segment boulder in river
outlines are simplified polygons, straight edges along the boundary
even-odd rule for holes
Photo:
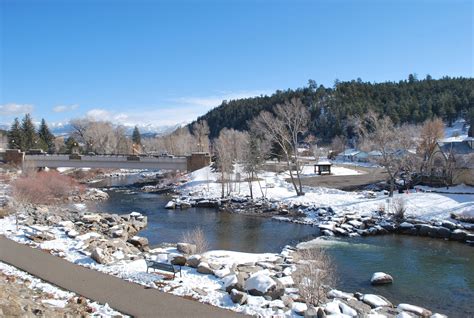
[[[381,272],[377,272],[375,273],[374,273],[371,279],[371,284],[374,285],[379,285],[390,284],[393,282],[393,278],[391,275]]]

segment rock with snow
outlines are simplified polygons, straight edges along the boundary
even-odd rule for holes
[[[185,243],[177,243],[177,250],[182,253],[185,254],[190,255],[196,253],[196,248],[197,248],[195,244]]]
[[[330,291],[329,292],[327,296],[329,297],[327,298],[333,298],[350,299],[355,299],[354,295],[352,293],[348,293],[344,292],[334,289]]]
[[[147,238],[138,236],[134,236],[127,241],[142,251],[149,251],[149,243]]]
[[[273,279],[266,275],[261,273],[254,273],[247,279],[244,285],[245,290],[247,290],[251,295],[258,296],[262,296],[266,294],[270,289],[272,287],[276,285],[276,283]]]
[[[187,258],[187,264],[188,266],[193,268],[197,268],[200,262],[202,257],[199,255],[192,255]]]
[[[388,306],[392,306],[392,304],[387,300],[381,296],[376,295],[372,294],[367,294],[363,295],[361,300],[365,303],[369,305],[373,308],[380,307]]]
[[[424,317],[430,317],[432,314],[432,312],[424,308],[410,304],[402,303],[397,306],[397,308],[400,310],[416,314],[416,315]]]
[[[170,201],[165,205],[165,209],[175,209],[176,207],[176,202],[172,201]]]
[[[186,259],[183,255],[174,253],[169,255],[169,260],[172,265],[184,266],[185,265],[187,260]]]
[[[86,223],[95,223],[93,222],[99,223],[102,217],[100,214],[86,214],[82,216],[81,221],[85,222]]]
[[[411,223],[404,221],[406,222],[402,222],[399,226],[399,227],[402,231],[409,230],[415,227],[415,225]]]
[[[326,313],[326,314],[330,315],[335,314],[333,315],[337,315],[341,314],[341,311],[339,306],[340,302],[336,300],[332,300],[334,301],[327,303],[323,306]]]
[[[248,296],[247,294],[241,291],[235,290],[237,289],[232,289],[230,295],[232,302],[241,305],[245,304],[247,302]]]
[[[207,262],[200,262],[198,266],[197,267],[197,272],[201,273],[202,274],[214,274],[214,272],[211,268]]]
[[[298,315],[303,316],[308,308],[306,304],[301,302],[294,302],[291,309]]]
[[[358,315],[357,311],[346,304],[342,302],[339,302],[339,307],[342,313],[351,317],[357,317]]]
[[[371,284],[374,285],[380,285],[389,284],[393,282],[393,278],[391,275],[381,272],[377,272],[375,273],[374,273],[371,279]]]
[[[113,261],[113,257],[105,250],[99,247],[97,247],[93,249],[91,253],[91,258],[100,264],[108,264],[112,262]]]
[[[304,316],[306,318],[323,318],[327,317],[324,311],[321,307],[315,307],[311,306],[305,311]]]
[[[72,238],[76,238],[79,234],[79,232],[74,229],[71,229],[67,231],[66,234],[68,237]]]
[[[469,233],[466,231],[459,229],[455,229],[455,230],[451,232],[451,234],[450,238],[453,240],[459,241],[461,242],[465,241],[467,236]]]

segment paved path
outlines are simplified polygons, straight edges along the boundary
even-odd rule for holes
[[[125,314],[137,317],[241,317],[243,316],[233,312],[162,292],[133,283],[125,281],[119,278],[77,265],[50,254],[45,251],[21,244],[0,236],[0,261],[7,263],[59,287],[103,304],[107,303],[113,308]]]

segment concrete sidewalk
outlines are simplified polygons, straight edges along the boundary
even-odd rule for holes
[[[102,304],[108,303],[114,309],[131,316],[140,317],[242,317],[242,315],[220,308],[179,297],[123,280],[113,276],[77,265],[50,254],[45,251],[29,247],[0,236],[0,261],[14,266],[63,289],[68,290]]]

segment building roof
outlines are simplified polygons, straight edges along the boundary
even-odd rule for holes
[[[442,152],[446,155],[450,154],[461,155],[465,155],[469,154],[474,153],[474,149],[469,145],[469,140],[462,140],[462,141],[440,142],[438,142],[438,146]]]

